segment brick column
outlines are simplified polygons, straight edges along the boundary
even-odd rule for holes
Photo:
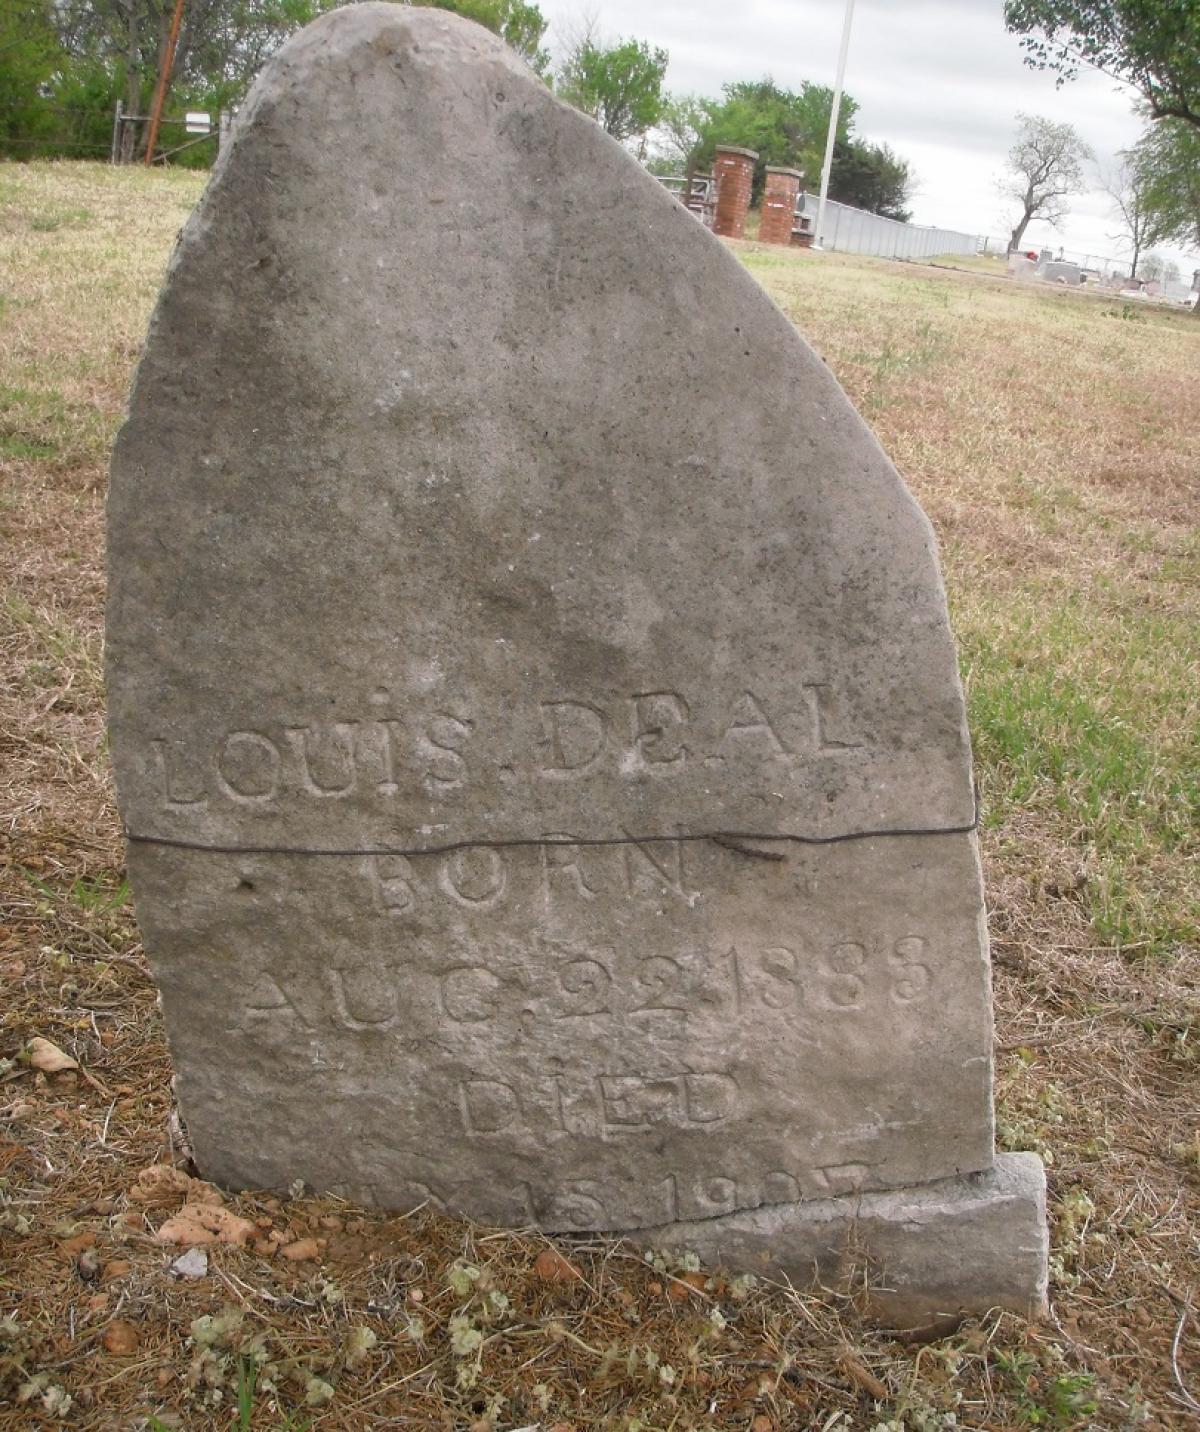
[[[720,145],[715,148],[714,173],[717,191],[713,229],[716,234],[741,239],[744,235],[745,218],[749,207],[754,166],[758,154],[754,150]]]
[[[798,170],[771,166],[766,168],[766,177],[759,233],[760,242],[785,245],[790,244],[795,211],[802,174]]]

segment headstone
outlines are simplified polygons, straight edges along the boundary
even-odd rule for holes
[[[308,1186],[386,1208],[431,1201],[489,1223],[622,1232],[752,1267],[826,1276],[851,1244],[880,1264],[881,1304],[897,1319],[998,1304],[1035,1312],[1044,1298],[1045,1238],[1040,1164],[993,1152],[989,982],[969,744],[931,527],[826,368],[733,256],[590,120],[564,106],[490,33],[442,11],[364,3],[319,19],[263,70],[171,263],[114,460],[110,511],[109,680],[112,746],[138,912],[164,1000],[181,1105],[203,1176],[234,1186]]]

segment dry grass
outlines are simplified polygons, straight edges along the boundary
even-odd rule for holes
[[[103,467],[152,298],[175,232],[200,188],[195,177],[69,165],[0,168],[0,650],[0,1057],[0,1427],[523,1427],[702,1428],[1183,1427],[1194,1423],[1200,1379],[1197,874],[1197,629],[1200,324],[1073,295],[1037,294],[973,275],[744,247],[744,258],[818,345],[893,453],[940,529],[989,811],[985,838],[996,966],[1001,1141],[1048,1157],[1055,1219],[1053,1319],[1040,1329],[1000,1316],[928,1345],[905,1344],[859,1318],[854,1283],[820,1297],[699,1277],[606,1242],[559,1244],[581,1276],[555,1279],[541,1237],[479,1229],[426,1212],[392,1218],[302,1196],[230,1198],[229,1208],[256,1223],[252,1243],[214,1249],[204,1278],[176,1279],[154,1232],[171,1208],[138,1199],[140,1170],[187,1159],[172,1115],[167,1051],[125,888],[104,750],[99,669]],[[21,1054],[40,1035],[77,1058],[79,1071],[36,1074]],[[292,1262],[272,1250],[307,1236],[319,1240],[313,1261]]]

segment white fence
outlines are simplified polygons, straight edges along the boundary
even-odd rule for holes
[[[980,242],[977,235],[904,223],[832,201],[826,201],[825,234],[817,240],[824,248],[865,255],[905,259],[930,257],[943,254],[975,255]],[[818,204],[816,195],[806,193],[801,198],[801,210],[815,231]]]

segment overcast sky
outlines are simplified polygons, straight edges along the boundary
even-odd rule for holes
[[[1133,111],[1134,93],[1092,72],[1057,90],[1054,77],[1025,67],[1019,41],[1003,28],[1003,0],[857,0],[845,87],[858,103],[857,132],[870,140],[885,142],[911,163],[917,177],[911,203],[915,222],[1005,237],[1016,217],[997,195],[996,182],[1014,137],[1018,110],[1072,123],[1108,169],[1117,151],[1136,143],[1143,123]],[[668,89],[718,96],[724,82],[770,75],[784,87],[797,88],[802,80],[833,85],[845,0],[593,0],[538,0],[550,23],[550,48],[587,13],[595,16],[604,39],[633,36],[669,50]],[[1120,231],[1092,165],[1093,191],[1074,199],[1061,233],[1035,221],[1026,236],[1029,242],[1118,258],[1126,251],[1111,237]],[[1188,277],[1200,258],[1167,250]]]

